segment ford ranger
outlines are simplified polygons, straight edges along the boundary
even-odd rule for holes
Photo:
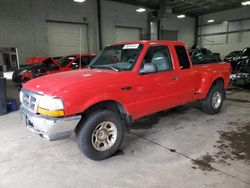
[[[195,101],[200,102],[202,110],[209,114],[215,114],[220,112],[225,95],[225,90],[229,84],[231,69],[230,64],[224,62],[212,64],[198,65],[192,66],[191,60],[185,44],[181,42],[157,41],[138,41],[134,42],[117,43],[106,47],[96,56],[87,68],[80,70],[59,73],[37,78],[26,83],[20,93],[20,97],[21,105],[20,109],[22,119],[27,128],[36,133],[47,140],[55,140],[69,137],[72,133],[76,133],[76,141],[79,149],[89,158],[93,160],[101,160],[112,156],[119,148],[123,139],[124,133],[129,131],[131,122],[148,115],[174,107]]]

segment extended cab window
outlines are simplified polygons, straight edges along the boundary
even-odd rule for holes
[[[144,58],[142,66],[146,63],[151,63],[155,65],[156,65],[158,73],[159,72],[166,71],[174,69],[173,68],[170,55],[169,50],[167,46],[152,46],[151,48],[150,46]]]
[[[186,50],[184,46],[175,46],[175,48],[178,58],[181,70],[182,69],[186,69],[190,68],[190,64]]]

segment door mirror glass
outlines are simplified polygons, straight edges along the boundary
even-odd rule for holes
[[[156,73],[157,71],[157,66],[155,64],[149,63],[145,63],[141,69],[140,69],[139,73],[142,74]]]

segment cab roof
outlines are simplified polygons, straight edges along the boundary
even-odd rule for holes
[[[138,41],[134,41],[118,42],[111,44],[114,45],[131,44],[137,44],[152,45],[165,45],[163,44],[167,45],[165,44],[170,45],[179,45],[186,46],[186,43],[178,41],[174,41],[160,40],[142,40]]]

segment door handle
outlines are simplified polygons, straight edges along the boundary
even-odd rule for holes
[[[121,90],[131,90],[133,88],[130,86],[126,87],[121,88]]]
[[[179,78],[178,74],[177,76],[176,74],[175,77],[174,75],[172,79],[174,80],[178,80]]]

